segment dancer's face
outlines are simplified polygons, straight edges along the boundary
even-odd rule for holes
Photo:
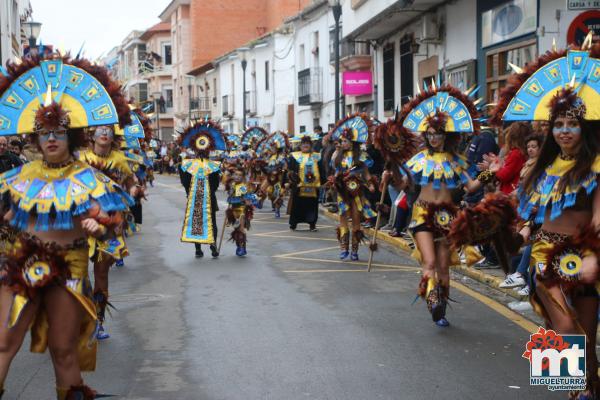
[[[65,161],[69,156],[68,137],[66,129],[62,128],[61,129],[51,130],[43,130],[38,132],[38,143],[43,155],[44,160],[51,163],[59,163]]]
[[[302,143],[300,146],[301,151],[305,153],[307,153],[311,151],[312,147],[310,143]]]
[[[113,142],[114,134],[113,130],[111,127],[107,126],[100,126],[95,129],[94,134],[94,139],[96,143],[103,145],[109,145]]]
[[[580,122],[575,118],[559,117],[555,120],[552,133],[556,142],[560,147],[563,153],[574,154],[578,151],[582,141],[582,137]]]
[[[341,146],[343,150],[350,150],[352,146],[352,142],[348,139],[344,137],[344,138],[341,139]]]
[[[443,149],[445,137],[443,133],[439,132],[432,128],[429,128],[426,134],[426,137],[430,145],[434,150],[439,151]]]
[[[236,170],[233,175],[233,179],[235,183],[241,183],[243,179],[243,175],[241,171],[237,170]]]

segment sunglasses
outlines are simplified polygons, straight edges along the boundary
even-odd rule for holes
[[[65,129],[58,129],[54,130],[46,130],[39,132],[38,133],[40,140],[44,142],[49,141],[51,136],[52,137],[56,140],[60,140],[62,141],[67,139],[67,130]]]

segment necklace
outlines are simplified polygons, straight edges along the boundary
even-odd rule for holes
[[[576,156],[573,156],[565,154],[561,152],[559,156],[561,160],[567,161],[571,161],[576,159]]]
[[[60,163],[52,163],[45,161],[43,161],[43,165],[48,168],[53,169],[58,169],[63,168],[69,165],[74,162],[73,158],[71,157],[70,156],[67,160]]]

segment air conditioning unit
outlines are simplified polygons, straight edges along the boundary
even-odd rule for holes
[[[422,22],[421,42],[425,42],[432,43],[440,42],[440,28],[435,14],[428,14],[423,17]]]

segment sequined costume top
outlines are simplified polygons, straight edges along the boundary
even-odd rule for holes
[[[130,196],[117,184],[112,181],[104,174],[81,161],[74,161],[60,168],[52,168],[45,165],[43,161],[37,160],[6,172],[0,176],[0,194],[9,192],[14,216],[10,222],[12,226],[20,230],[26,230],[31,216],[36,218],[35,230],[46,231],[51,228],[55,230],[68,230],[73,229],[73,217],[84,215],[92,206],[95,201],[104,212],[121,211],[126,210],[133,202]]]
[[[534,184],[533,189],[528,193],[521,191],[519,193],[519,213],[523,219],[528,220],[534,217],[534,222],[539,224],[543,223],[547,212],[550,212],[549,216],[551,221],[558,218],[564,210],[576,206],[579,193],[585,193],[588,197],[596,189],[597,185],[598,177],[600,173],[600,154],[595,159],[587,176],[579,182],[569,182],[566,186],[563,193],[559,191],[559,183],[562,177],[566,175],[569,170],[574,167],[576,160],[566,160],[558,156],[544,171]]]
[[[445,152],[434,152],[433,154],[427,149],[418,153],[405,163],[406,168],[411,174],[417,185],[424,186],[433,183],[433,188],[437,190],[441,189],[443,183],[449,189],[453,189],[467,183],[469,179],[467,161],[463,158],[457,155]]]

